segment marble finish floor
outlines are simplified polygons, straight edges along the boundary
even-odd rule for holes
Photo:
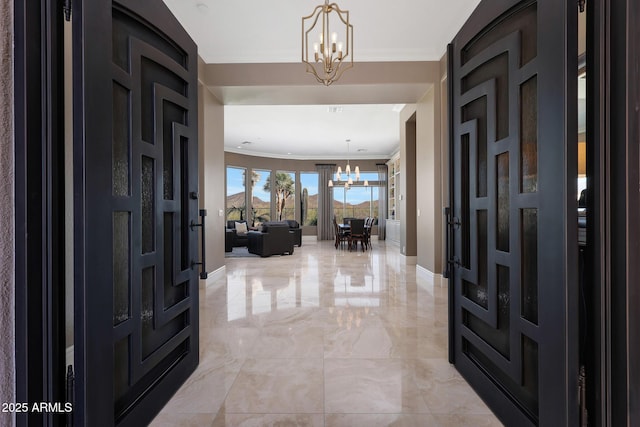
[[[501,426],[499,422],[483,402],[447,361],[447,287],[434,286],[412,266],[404,265],[397,246],[374,240],[373,249],[364,253],[335,249],[332,243],[305,239],[292,256],[226,259],[226,277],[200,290],[200,365],[152,423],[153,427],[178,426],[310,426],[314,427],[441,426]]]

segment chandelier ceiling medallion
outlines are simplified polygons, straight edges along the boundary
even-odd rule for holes
[[[325,4],[317,6],[310,15],[302,18],[302,60],[306,65],[306,71],[314,76],[318,82],[328,86],[340,78],[343,72],[353,67],[353,27],[349,21],[349,11],[342,11],[337,4],[325,0]]]
[[[360,171],[358,166],[355,166],[354,172],[352,177],[352,173],[349,161],[349,144],[351,140],[347,139],[347,163],[344,172],[339,165],[335,175],[335,180],[338,182],[344,181],[344,186],[346,190],[350,189],[350,186],[354,184],[354,177],[357,183],[360,179]],[[330,179],[328,182],[328,187],[334,187],[334,180]],[[363,184],[365,186],[369,186],[368,180],[365,180]],[[344,180],[343,179],[343,173],[344,175]]]

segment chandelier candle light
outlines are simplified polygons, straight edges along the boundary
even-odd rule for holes
[[[310,15],[302,18],[302,60],[306,65],[306,71],[314,76],[318,82],[328,86],[341,77],[342,73],[353,66],[353,27],[349,21],[349,12],[341,10],[337,4],[325,0],[324,5],[318,5]],[[314,37],[318,34],[316,41],[311,43],[312,54],[310,50],[310,37]]]
[[[347,160],[347,164],[344,170],[345,178],[344,182],[344,186],[346,190],[350,189],[350,186],[353,185],[354,181],[351,175],[351,169],[349,161],[349,144],[350,140],[346,140],[348,148]],[[342,177],[343,171],[339,165],[335,175],[335,181],[342,181]],[[354,172],[355,181],[358,182],[360,178],[360,171],[358,166],[356,166]],[[328,187],[334,187],[334,183],[333,180],[328,180]],[[368,180],[365,180],[363,184],[365,186],[369,186]]]

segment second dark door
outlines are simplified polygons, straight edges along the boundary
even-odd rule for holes
[[[453,240],[450,332],[453,339],[453,359],[457,368],[506,425],[577,425],[577,230],[576,85],[577,53],[576,36],[576,11],[574,3],[551,0],[527,1],[483,0],[455,38],[450,49],[452,144],[453,192],[451,225]]]

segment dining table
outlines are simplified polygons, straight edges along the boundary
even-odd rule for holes
[[[350,224],[337,224],[339,229],[344,232],[345,231],[350,231],[351,227]]]
[[[342,235],[346,235],[347,236],[350,234],[351,230],[350,220],[353,219],[357,219],[355,218],[347,218],[349,219],[345,219],[344,223],[338,223],[337,225],[339,230]],[[371,230],[371,225],[365,225],[364,230],[365,228],[365,234],[367,237],[366,242],[362,245],[365,245],[363,247],[367,248],[367,250],[370,245],[370,241],[368,236],[370,236]]]
[[[339,229],[343,231],[350,231],[351,227],[350,224],[337,224]],[[367,230],[371,230],[372,227],[369,225],[365,225],[365,229]]]

